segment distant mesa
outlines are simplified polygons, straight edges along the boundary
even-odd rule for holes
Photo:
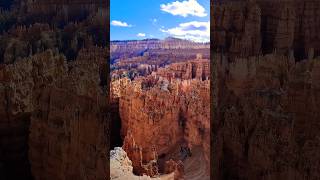
[[[110,46],[111,56],[113,52],[114,53],[128,51],[142,50],[149,49],[209,49],[210,47],[210,43],[199,43],[191,41],[172,37],[168,37],[163,40],[158,39],[154,39],[134,40],[125,40],[121,41],[119,40],[110,42]]]

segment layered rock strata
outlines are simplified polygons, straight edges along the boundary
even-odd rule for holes
[[[198,53],[203,55],[203,57],[207,59],[210,57],[209,48],[209,43],[196,43],[191,41],[174,38],[168,38],[163,40],[153,39],[140,40],[132,41],[110,41],[111,60],[111,64],[118,63],[122,63],[115,66],[118,68],[130,62],[132,66],[140,64],[136,62],[156,65],[160,65],[168,63],[179,62],[184,62],[191,59],[195,59]]]
[[[153,39],[148,39],[140,41],[136,40],[132,41],[112,41],[110,45],[110,49],[111,53],[113,53],[117,51],[139,50],[152,49],[171,49],[169,50],[178,49],[209,49],[209,43],[197,43],[185,40],[174,38],[167,38],[163,40]]]

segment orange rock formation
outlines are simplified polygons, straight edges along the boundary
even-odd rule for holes
[[[182,63],[171,64],[164,68],[160,68],[149,76],[145,77],[139,77],[132,81],[128,79],[121,79],[113,81],[111,88],[114,92],[114,96],[119,98],[119,111],[122,123],[121,133],[124,140],[123,149],[127,152],[128,156],[133,162],[133,171],[137,174],[145,174],[153,176],[166,172],[176,172],[176,178],[182,177],[183,171],[178,162],[179,157],[173,155],[173,151],[178,150],[186,144],[192,151],[194,147],[200,146],[205,152],[205,158],[208,171],[209,169],[209,155],[210,147],[209,143],[210,125],[210,110],[209,79],[209,63],[207,59],[200,61],[193,61]],[[162,164],[159,162],[168,159],[167,163]]]

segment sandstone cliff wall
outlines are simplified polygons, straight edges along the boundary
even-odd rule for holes
[[[112,97],[119,98],[119,111],[122,123],[121,134],[124,140],[123,148],[128,153],[128,157],[132,160],[134,173],[139,174],[147,174],[151,176],[156,176],[159,172],[164,173],[165,169],[160,168],[163,166],[170,169],[167,165],[160,165],[159,157],[170,156],[174,151],[179,149],[187,144],[192,150],[196,147],[201,147],[205,153],[205,163],[209,172],[210,143],[209,145],[210,123],[210,115],[209,80],[202,80],[202,74],[208,72],[208,61],[200,62],[196,62],[171,64],[165,68],[160,68],[147,77],[136,78],[135,80],[123,79],[116,80],[112,82],[111,89],[115,90]],[[172,157],[178,163],[179,157]],[[177,76],[171,77],[172,73],[177,73]]]
[[[210,68],[209,61],[207,60],[193,60],[195,61],[191,61],[179,63],[175,63],[168,65],[164,68],[160,68],[155,72],[152,74],[166,78],[169,80],[174,79],[188,80],[191,79],[205,80],[209,79],[210,72]]]

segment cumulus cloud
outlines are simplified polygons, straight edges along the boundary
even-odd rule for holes
[[[179,2],[181,1],[176,1],[171,3],[165,4],[161,4],[160,7],[162,11],[169,13],[173,15],[177,15],[181,16],[186,17],[189,15],[201,17],[203,17],[207,16],[205,9],[205,8],[198,3],[197,0],[186,0],[186,1]]]
[[[144,33],[138,33],[137,36],[140,37],[145,37],[147,35]]]
[[[132,27],[132,25],[125,23],[127,22],[116,21],[118,20],[113,20],[112,22],[111,20],[111,25],[115,26],[124,27]]]
[[[209,42],[210,40],[210,21],[206,22],[192,21],[193,22],[182,23],[177,27],[166,29],[161,28],[160,31],[166,33],[170,36],[176,37],[177,38],[186,39],[197,42]]]

